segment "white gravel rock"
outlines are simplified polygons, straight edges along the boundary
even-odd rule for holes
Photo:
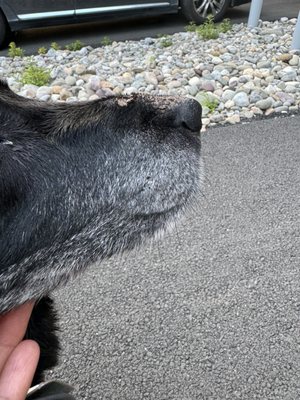
[[[188,83],[189,83],[190,86],[200,86],[202,82],[200,78],[196,76],[195,76],[191,78]]]
[[[158,84],[158,80],[154,72],[152,72],[146,71],[144,75],[144,80],[145,78],[146,83],[154,85],[157,85]]]
[[[232,45],[228,45],[227,48],[227,50],[229,53],[236,54],[238,51],[237,47],[236,47]]]
[[[215,65],[217,65],[222,64],[223,60],[219,57],[212,57],[211,62]]]
[[[260,100],[256,102],[256,106],[262,110],[266,110],[272,107],[273,103],[273,99],[270,97],[268,97],[268,98]]]
[[[261,22],[259,27],[249,31],[246,24],[233,25],[233,29],[214,40],[204,41],[194,32],[183,32],[172,35],[170,39],[171,47],[161,46],[161,39],[149,38],[139,41],[114,42],[110,45],[98,48],[85,47],[77,52],[50,49],[46,54],[20,58],[0,57],[0,78],[6,78],[12,89],[24,97],[35,98],[45,101],[59,101],[74,102],[80,100],[94,100],[110,95],[145,93],[165,95],[169,94],[194,97],[205,105],[204,99],[209,99],[213,106],[203,106],[203,113],[206,126],[210,124],[236,123],[243,119],[250,119],[256,116],[299,111],[300,101],[300,58],[298,53],[290,52],[290,45],[295,26],[296,20],[283,19],[273,22]],[[30,64],[34,64],[49,69],[51,79],[48,85],[38,87],[34,85],[24,85],[21,80],[23,69]]]
[[[235,76],[230,78],[228,83],[229,87],[229,88],[233,89],[238,87],[239,83],[239,78]]]
[[[67,86],[72,86],[76,84],[76,78],[73,76],[68,76],[65,78],[65,82]]]
[[[235,102],[233,100],[229,100],[225,102],[225,108],[230,109],[231,109],[235,106]]]
[[[35,87],[36,92],[36,96],[39,98],[44,95],[51,95],[52,91],[51,87],[46,86],[42,86],[36,89]]]
[[[247,107],[249,104],[249,100],[248,95],[244,92],[240,92],[236,94],[235,94],[233,98],[233,100],[236,106],[241,107]]]
[[[232,100],[235,95],[235,91],[228,89],[224,91],[222,96],[222,100],[225,102],[229,101],[227,100]]]
[[[283,68],[280,72],[279,70],[278,75],[282,80],[282,81],[286,82],[287,81],[292,81],[296,79],[297,79],[297,70],[290,66]]]
[[[225,120],[231,124],[235,124],[240,122],[240,116],[238,114],[234,114],[230,116]]]
[[[289,62],[290,65],[293,66],[298,66],[299,64],[299,56],[295,54],[294,54]]]

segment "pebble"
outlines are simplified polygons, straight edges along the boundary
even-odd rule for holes
[[[292,59],[293,55],[288,53],[283,53],[285,54],[281,54],[278,56],[278,60],[282,61],[287,63]]]
[[[239,78],[235,77],[231,77],[233,78],[230,78],[228,83],[229,87],[229,88],[233,89],[237,87],[238,87],[239,83]]]
[[[236,54],[238,51],[238,50],[235,46],[231,45],[228,45],[227,47],[227,51],[232,54]]]
[[[268,97],[268,98],[260,100],[256,102],[256,107],[260,108],[262,110],[266,110],[272,107],[273,103],[273,99],[270,97]]]
[[[295,54],[294,54],[290,60],[289,63],[289,65],[294,66],[298,66],[299,64],[299,56]]]
[[[225,120],[231,124],[235,124],[240,122],[240,116],[238,114],[234,114],[230,116]]]
[[[201,79],[199,77],[196,76],[192,77],[189,81],[189,85],[192,86],[200,86],[201,84]]]
[[[235,106],[235,102],[233,100],[229,100],[225,102],[225,108],[230,109],[231,109]]]
[[[158,80],[154,72],[152,72],[146,71],[144,75],[144,80],[145,78],[146,83],[156,85],[158,84]]]
[[[288,107],[286,106],[279,106],[281,107],[277,107],[273,110],[277,113],[288,112]]]
[[[274,109],[272,108],[270,108],[265,111],[265,116],[268,116],[274,113]]]
[[[86,100],[95,100],[111,95],[133,94],[138,92],[165,95],[179,95],[193,97],[204,104],[207,99],[216,103],[216,107],[203,106],[203,126],[228,123],[233,124],[245,119],[249,120],[257,116],[300,111],[300,53],[290,52],[290,44],[295,27],[296,19],[283,19],[279,21],[269,22],[261,22],[259,28],[248,30],[246,24],[233,25],[233,29],[216,39],[207,41],[200,40],[196,32],[180,32],[169,37],[172,43],[171,48],[161,46],[161,39],[149,38],[138,41],[115,42],[111,45],[97,48],[87,47],[75,52],[50,49],[46,54],[20,58],[0,57],[0,78],[6,78],[14,91],[22,96],[47,101],[71,102]],[[32,63],[49,69],[51,77],[50,84],[39,87],[33,85],[25,85],[21,83],[21,74],[25,67]]]
[[[236,106],[241,107],[247,107],[249,104],[249,100],[248,95],[244,92],[240,92],[236,94],[235,94],[233,98],[233,102],[234,102]]]
[[[224,91],[222,96],[222,100],[225,102],[229,101],[227,100],[232,100],[235,95],[235,91],[228,89]]]
[[[214,92],[215,88],[216,87],[214,82],[212,81],[203,81],[201,85],[201,89],[208,92]]]
[[[68,86],[72,86],[76,84],[76,78],[73,76],[67,76],[65,80],[66,85]]]
[[[286,82],[287,81],[292,81],[296,79],[297,77],[297,70],[290,66],[288,67],[286,67],[282,70],[278,72],[278,76],[280,77],[282,81]]]
[[[254,106],[250,108],[252,109],[251,110],[254,114],[259,115],[263,115],[263,111],[259,108],[255,106]]]

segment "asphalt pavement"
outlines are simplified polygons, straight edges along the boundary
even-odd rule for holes
[[[186,20],[180,15],[166,15],[155,18],[138,18],[130,20],[101,21],[94,23],[90,23],[50,27],[46,28],[25,30],[18,33],[15,39],[17,45],[23,48],[27,55],[36,53],[39,47],[49,47],[52,42],[58,42],[62,47],[76,40],[80,40],[84,43],[98,48],[104,36],[108,36],[112,40],[120,41],[131,40],[138,40],[147,37],[155,37],[160,34],[171,34],[184,30],[187,24]],[[300,7],[299,0],[264,0],[261,17],[264,20],[275,20],[285,16],[291,18],[297,17]],[[229,9],[226,17],[230,18],[233,23],[247,22],[250,8],[250,4],[246,4],[242,6]],[[8,51],[0,51],[0,55],[5,55]]]
[[[60,366],[49,376],[62,379],[75,385],[78,399],[133,400],[255,400],[300,400],[300,206],[300,116],[293,116],[211,129],[203,134],[203,156],[205,161],[206,177],[197,209],[178,224],[177,230],[167,236],[164,241],[148,244],[141,249],[96,265],[55,295],[61,318],[63,348]]]

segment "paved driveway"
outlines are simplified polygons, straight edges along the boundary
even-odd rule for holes
[[[81,399],[147,400],[220,400],[229,399],[300,400],[300,209],[300,116],[253,122],[249,124],[210,129],[203,136],[203,153],[206,165],[206,179],[198,209],[178,226],[177,231],[167,237],[164,242],[144,247],[141,251],[113,259],[91,269],[83,276],[56,295],[62,317],[63,345],[62,362],[55,375],[76,385]]]

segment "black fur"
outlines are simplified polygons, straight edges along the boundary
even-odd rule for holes
[[[37,302],[33,310],[28,327],[25,337],[25,339],[30,339],[34,340],[39,344],[40,350],[40,357],[37,369],[33,381],[33,385],[34,385],[43,381],[43,373],[45,370],[53,368],[58,363],[58,356],[60,348],[57,333],[58,329],[56,312],[55,312],[52,299],[45,297]]]
[[[40,300],[35,307],[27,335],[41,343],[42,355],[35,381],[41,380],[43,370],[54,366],[57,360],[58,341],[55,335],[56,319],[50,299],[43,297],[91,264],[113,254],[135,247],[146,239],[164,231],[192,201],[198,193],[200,181],[200,148],[199,131],[201,127],[201,107],[195,100],[173,97],[138,95],[118,97],[110,97],[92,102],[72,104],[54,104],[35,101],[22,98],[13,93],[4,82],[0,83],[0,313],[6,312],[29,300]]]

